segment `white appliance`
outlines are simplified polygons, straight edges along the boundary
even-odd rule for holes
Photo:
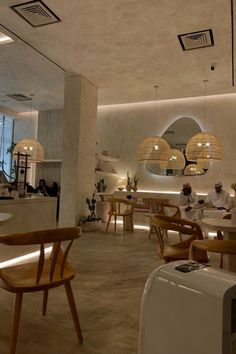
[[[166,264],[158,268],[152,272],[146,284],[144,291],[141,308],[139,343],[139,354],[236,354],[236,273],[228,272],[221,270],[214,269],[210,267],[187,261],[178,261]]]

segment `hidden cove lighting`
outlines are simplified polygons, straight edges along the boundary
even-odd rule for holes
[[[1,32],[0,33],[0,44],[5,44],[14,42],[14,40],[10,37]]]

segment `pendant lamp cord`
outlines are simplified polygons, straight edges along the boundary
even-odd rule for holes
[[[155,135],[158,135],[158,127],[159,129],[158,122],[158,110],[157,106],[158,102],[158,92],[159,86],[157,85],[154,86],[155,90],[155,113],[154,117],[155,121]]]
[[[204,98],[205,96],[204,101],[204,113],[203,118],[204,116],[203,127],[203,133],[207,132],[206,131],[205,127],[206,129],[206,104],[207,94],[206,96],[207,90],[207,84],[208,80],[203,80],[204,86]]]

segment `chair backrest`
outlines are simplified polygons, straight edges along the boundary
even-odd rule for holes
[[[127,199],[115,198],[111,198],[107,200],[110,202],[110,209],[109,213],[116,214],[118,215],[125,211],[129,210],[131,214],[132,212],[133,214],[134,207],[134,203]]]
[[[212,240],[206,239],[208,240],[196,240],[191,243],[190,252],[190,256],[189,254],[190,259],[194,260],[198,262],[203,262],[202,255],[207,254],[207,252],[210,252],[222,254],[227,254],[236,255],[236,240],[220,240],[210,239]],[[205,259],[207,260],[207,256]]]
[[[68,255],[74,239],[77,239],[81,234],[81,227],[68,227],[66,228],[62,228],[45,230],[23,233],[18,233],[6,235],[0,237],[0,243],[11,246],[39,245],[39,249],[40,247],[38,262],[36,276],[36,284],[39,284],[44,269],[45,261],[45,245],[49,244],[53,244],[50,256],[49,281],[52,282],[54,275],[56,266],[59,262],[60,266],[60,277],[63,278],[63,276],[67,262]],[[62,251],[62,242],[67,241],[68,245]]]
[[[232,215],[231,213],[227,214],[222,218],[225,219],[231,219]]]
[[[181,212],[179,206],[173,205],[168,203],[164,203],[160,201],[154,202],[156,201],[154,201],[150,203],[150,213],[153,214],[157,214],[169,216],[176,218],[181,218]]]
[[[155,214],[157,215],[151,215],[151,224],[163,230],[167,230],[176,231],[182,234],[191,235],[192,235],[193,239],[198,239],[203,240],[203,235],[201,229],[197,223],[188,220],[171,217],[170,216]]]
[[[189,249],[192,241],[198,239],[202,240],[203,236],[202,232],[198,224],[191,221],[158,214],[154,215],[151,215],[151,226],[155,228],[160,248],[160,256],[167,261],[179,259],[184,259],[188,258]],[[184,240],[179,243],[174,243],[171,247],[171,256],[167,247],[167,252],[166,254],[163,238],[163,230],[171,231],[175,231],[182,235],[191,236]],[[204,255],[204,259],[207,257]]]

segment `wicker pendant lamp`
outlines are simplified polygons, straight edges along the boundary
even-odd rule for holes
[[[211,133],[205,132],[205,123],[206,101],[206,84],[208,80],[204,80],[205,88],[204,114],[204,131],[193,136],[189,141],[186,148],[186,154],[187,160],[192,161],[196,161],[204,159],[209,160],[221,160],[223,151],[222,145],[221,143],[215,135]]]
[[[141,144],[139,145],[137,154],[137,158],[140,163],[155,163],[160,164],[161,169],[162,168],[166,168],[164,167],[165,163],[167,165],[169,160],[170,154],[170,147],[167,141],[164,139],[158,136],[152,136],[145,138]],[[156,85],[154,87],[156,91],[156,103],[157,101],[157,92],[159,87]],[[155,122],[157,125],[157,103],[156,106]]]
[[[210,165],[210,160],[208,159],[198,159],[197,161],[197,165],[203,169],[209,169]]]
[[[19,153],[23,155],[28,155],[28,161],[32,163],[39,162],[41,162],[44,158],[44,150],[41,144],[37,141],[33,139],[24,139],[20,141],[19,141],[15,147],[13,151],[13,155],[14,157]]]
[[[171,169],[180,170],[184,169],[185,165],[185,158],[182,152],[177,149],[171,149],[171,152],[169,160],[167,167],[167,169]]]
[[[184,171],[184,175],[189,176],[205,174],[205,171],[200,167],[196,164],[190,164],[186,166]]]

